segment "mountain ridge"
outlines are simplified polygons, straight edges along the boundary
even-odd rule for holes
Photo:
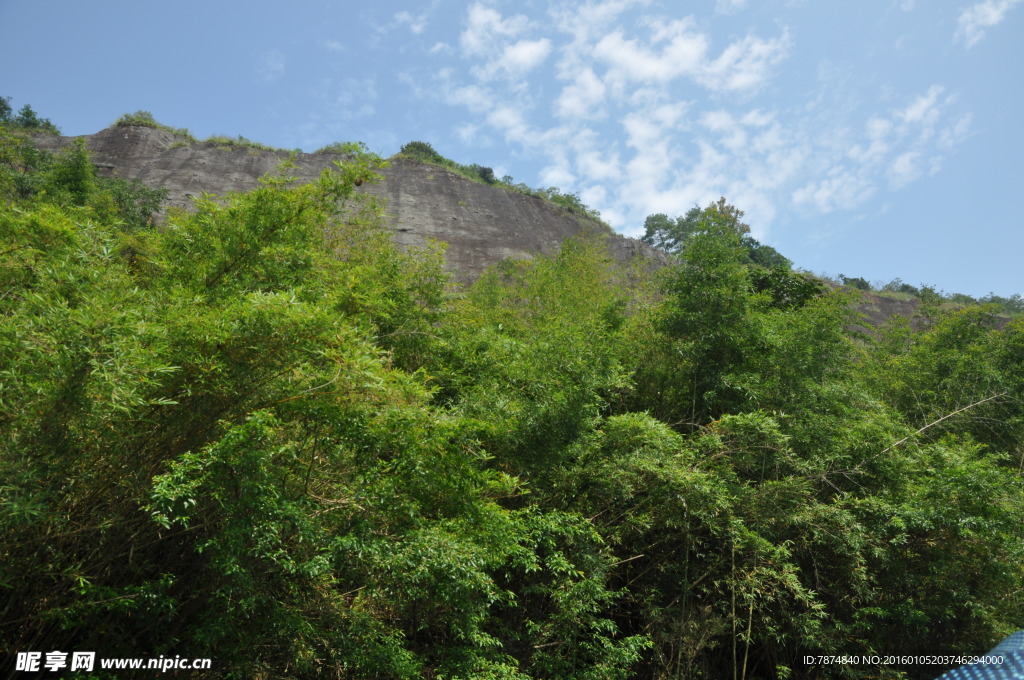
[[[539,253],[553,254],[565,239],[582,234],[602,234],[610,255],[619,261],[650,260],[656,267],[669,261],[664,253],[642,242],[611,232],[606,226],[537,197],[474,182],[450,170],[414,159],[396,156],[381,172],[382,182],[360,186],[358,190],[385,199],[386,224],[400,247],[424,246],[431,239],[447,243],[446,263],[457,279],[468,281],[477,278],[487,267],[507,258],[524,259]],[[189,209],[199,195],[247,191],[256,187],[260,177],[277,170],[282,162],[291,160],[289,172],[299,182],[310,181],[347,155],[334,152],[301,153],[209,141],[191,141],[162,128],[134,125],[109,127],[95,134],[72,137],[38,135],[35,140],[38,147],[53,153],[82,138],[100,173],[140,181],[147,186],[169,190],[165,206]]]
[[[380,172],[382,181],[361,186],[356,190],[379,197],[385,201],[385,223],[398,247],[423,247],[433,240],[446,243],[445,262],[455,279],[466,284],[476,279],[490,266],[506,259],[527,259],[539,254],[554,254],[566,239],[585,234],[603,235],[609,254],[621,263],[639,262],[655,268],[668,264],[670,256],[644,242],[614,233],[604,224],[533,195],[471,180],[448,168],[406,156],[394,156]],[[288,171],[299,183],[311,181],[351,155],[333,151],[304,152],[273,149],[241,139],[216,138],[200,141],[160,125],[114,125],[91,135],[69,136],[36,133],[32,139],[38,148],[55,153],[83,139],[100,174],[138,180],[151,188],[164,188],[168,192],[161,218],[168,208],[192,209],[194,200],[207,193],[216,196],[255,189],[261,177],[276,172],[285,161],[292,163]],[[895,315],[915,319],[921,303],[918,299],[904,300],[860,290],[861,297],[857,307],[865,323],[855,328],[865,331],[879,327]],[[1003,327],[1008,319],[1000,317],[996,325]]]

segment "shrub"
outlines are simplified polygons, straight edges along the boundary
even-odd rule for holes
[[[314,154],[333,153],[337,153],[349,155],[367,154],[370,153],[366,144],[362,142],[335,142],[322,147],[315,151]]]
[[[225,135],[213,135],[203,140],[204,142],[214,144],[221,148],[244,148],[275,152],[283,150],[260,143],[249,139],[241,135],[233,138]]]
[[[157,121],[151,112],[143,110],[137,110],[136,112],[124,114],[115,121],[114,127],[148,127],[163,130],[171,133],[178,137],[186,138],[189,141],[196,141],[194,137],[187,128],[173,128]]]
[[[454,162],[442,156],[427,142],[413,141],[402,146],[399,153],[402,155],[409,156],[426,161],[448,166],[455,166]]]
[[[61,130],[47,118],[40,118],[30,105],[26,104],[19,110],[17,115],[13,115],[13,110],[10,105],[10,98],[0,96],[0,123],[9,127],[31,132],[40,132],[59,135]]]
[[[871,288],[870,284],[862,277],[848,277],[840,273],[839,277],[843,285],[849,287],[859,290],[870,290]]]
[[[142,110],[138,110],[134,113],[127,113],[122,115],[115,123],[116,127],[142,126],[156,128],[161,126],[155,119],[151,112]]]

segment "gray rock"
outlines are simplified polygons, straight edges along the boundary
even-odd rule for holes
[[[606,227],[546,201],[497,186],[481,185],[446,169],[405,158],[395,158],[383,173],[384,181],[375,185],[364,184],[359,190],[385,198],[388,225],[398,246],[423,246],[429,238],[447,243],[446,262],[458,279],[474,280],[485,268],[505,258],[527,258],[539,253],[554,254],[566,238],[585,233],[604,234],[610,254],[623,263],[640,258],[656,267],[667,262],[665,254],[640,242],[610,232]],[[165,187],[169,192],[167,205],[190,209],[194,198],[206,193],[217,195],[251,190],[261,176],[275,171],[290,153],[216,144],[212,142],[188,142],[162,129],[136,126],[110,128],[83,138],[100,173],[138,180],[151,187]],[[309,181],[346,156],[336,153],[308,154],[296,153],[291,173],[301,181]],[[53,152],[73,141],[72,137],[37,136],[36,144]]]

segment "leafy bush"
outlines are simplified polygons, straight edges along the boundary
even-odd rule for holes
[[[871,286],[869,282],[860,277],[848,277],[840,273],[839,278],[843,285],[859,290],[871,290]]]
[[[905,282],[901,278],[897,277],[881,286],[880,290],[884,292],[890,292],[901,293],[913,296],[917,296],[921,291],[921,289],[917,287]]]
[[[335,142],[318,149],[315,154],[330,153],[338,153],[347,155],[366,154],[370,153],[368,148],[364,142]]]
[[[140,126],[163,130],[171,133],[178,137],[191,142],[195,140],[187,128],[173,128],[158,122],[150,111],[139,110],[134,113],[125,113],[114,122],[115,127],[125,127]]]
[[[232,149],[239,148],[273,152],[286,151],[286,150],[271,147],[249,139],[241,135],[236,137],[232,137],[221,135],[213,135],[203,140],[204,143],[216,145],[220,149]]]
[[[60,129],[47,118],[40,118],[30,105],[26,103],[14,116],[10,103],[10,97],[0,97],[0,125],[10,128],[32,133],[39,132],[56,135],[60,135]]]
[[[454,167],[455,163],[440,155],[429,143],[420,141],[412,141],[402,146],[399,152],[400,155],[408,156],[414,158],[427,162]]]
[[[121,127],[140,126],[156,128],[160,126],[150,111],[138,110],[134,113],[128,113],[124,114],[114,122],[116,127]]]
[[[684,252],[690,238],[705,231],[723,226],[741,236],[741,242],[747,253],[745,258],[748,263],[769,269],[776,268],[788,270],[792,267],[792,262],[780,254],[776,249],[761,243],[749,235],[750,226],[740,221],[744,213],[730,204],[722,197],[717,202],[713,202],[703,209],[696,205],[683,215],[671,219],[665,214],[650,214],[645,221],[645,233],[641,240],[670,254],[679,255]]]
[[[806,655],[893,655],[982,650],[1019,624],[1024,598],[1024,489],[1019,481],[1024,422],[1024,321],[998,330],[990,309],[934,310],[920,330],[897,320],[874,338],[851,339],[850,291],[826,291],[799,271],[753,265],[734,210],[711,210],[670,267],[642,282],[609,258],[598,235],[567,241],[557,255],[501,264],[458,293],[450,288],[439,247],[404,253],[393,245],[374,197],[355,188],[376,179],[381,159],[359,152],[311,183],[297,187],[284,167],[249,193],[199,200],[194,213],[173,212],[161,230],[128,224],[155,199],[129,184],[104,184],[80,143],[54,158],[34,157],[25,138],[0,128],[0,425],[0,581],[6,595],[0,645],[10,649],[98,649],[113,657],[149,653],[214,658],[213,677],[600,679],[762,677],[876,678],[933,678],[934,666],[806,665]]]
[[[992,292],[978,300],[981,304],[992,304],[996,305],[1004,312],[1012,316],[1017,316],[1024,315],[1024,297],[1018,293],[1006,297],[997,295]]]
[[[466,414],[432,408],[424,364],[436,358],[447,282],[437,253],[401,253],[391,244],[372,197],[353,193],[355,185],[375,178],[373,157],[359,156],[311,184],[294,188],[286,175],[270,177],[250,194],[200,201],[194,214],[175,214],[164,230],[130,235],[89,206],[91,176],[77,147],[53,182],[66,188],[66,201],[0,207],[1,315],[13,321],[0,336],[0,413],[9,436],[0,447],[0,468],[6,476],[0,521],[4,536],[0,580],[18,596],[7,612],[19,625],[2,629],[3,645],[51,644],[123,654],[142,647],[159,653],[217,657],[221,674],[374,677],[530,677],[623,677],[644,646],[642,637],[620,637],[607,612],[616,595],[608,587],[600,537],[583,516],[543,509],[505,507],[499,499],[523,496],[518,479],[490,466],[480,443],[482,423]],[[532,602],[530,619],[523,619],[520,600]]]
[[[494,174],[493,168],[482,166],[476,164],[472,164],[467,168],[486,184],[494,184],[498,181]]]

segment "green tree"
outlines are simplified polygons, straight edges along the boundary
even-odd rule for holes
[[[22,130],[33,132],[42,132],[56,135],[60,133],[60,129],[47,118],[41,118],[29,104],[25,104],[18,112],[16,116],[11,117],[10,112],[9,99],[4,99],[4,104],[0,109],[0,113],[6,114],[0,118],[0,122],[11,125]]]
[[[670,422],[682,421],[694,426],[701,425],[720,414],[731,410],[731,401],[738,396],[729,375],[739,369],[755,342],[755,329],[749,322],[752,303],[750,273],[744,263],[745,255],[740,232],[736,230],[730,214],[709,210],[708,218],[701,223],[701,229],[689,237],[679,265],[669,270],[664,285],[666,301],[659,323],[662,331],[673,347],[679,359],[679,377],[684,376],[686,395],[676,394],[673,399],[681,397],[677,413]]]
[[[859,290],[870,290],[871,286],[866,280],[861,277],[848,277],[840,273],[839,277],[843,285]]]
[[[282,675],[412,678],[625,677],[645,644],[643,636],[623,636],[608,614],[617,596],[607,585],[610,558],[592,524],[577,513],[521,502],[528,490],[494,455],[523,451],[525,440],[543,441],[541,423],[565,425],[564,437],[593,418],[609,365],[558,367],[567,352],[553,343],[541,363],[563,373],[515,395],[527,417],[508,420],[518,431],[505,437],[481,418],[501,411],[435,406],[433,371],[448,313],[441,259],[397,251],[380,224],[380,209],[369,195],[354,192],[357,181],[372,181],[379,160],[361,155],[309,185],[293,186],[287,175],[270,177],[251,193],[200,201],[194,214],[172,213],[162,230],[131,232],[87,202],[30,200],[0,207],[0,315],[0,421],[8,435],[0,446],[2,550],[0,581],[18,596],[5,608],[18,625],[0,631],[5,648],[44,642],[58,648],[101,648],[120,655],[143,646],[157,654],[217,657],[222,675]],[[580,327],[561,328],[554,316],[555,288],[546,302],[523,311],[523,324],[538,323],[546,343],[572,337],[574,348],[585,346]],[[588,328],[615,323],[615,310],[598,305],[587,318]],[[488,389],[500,389],[499,368],[481,360]],[[523,347],[519,367],[537,360]],[[463,395],[475,393],[465,382],[453,381]],[[557,277],[569,291],[569,273]]]
[[[425,161],[443,164],[450,161],[436,151],[430,143],[419,141],[412,141],[402,146],[399,152],[401,154],[417,158]]]
[[[37,193],[43,181],[43,171],[52,161],[50,154],[38,150],[32,142],[23,135],[18,134],[6,126],[0,125],[0,193],[5,199],[16,200],[25,199]]]
[[[740,221],[744,213],[731,205],[723,197],[710,204],[704,210],[695,205],[684,215],[673,219],[664,214],[650,215],[645,222],[645,235],[640,239],[644,242],[673,254],[680,254],[685,248],[689,239],[696,234],[710,230],[730,229],[740,235],[749,233],[750,229],[748,225]]]
[[[157,128],[161,126],[156,120],[151,112],[143,110],[138,110],[132,114],[125,113],[115,121],[115,127],[121,127],[140,126]]]
[[[703,209],[695,206],[684,215],[670,218],[664,213],[649,215],[645,221],[645,234],[640,238],[643,242],[675,255],[683,253],[690,238],[709,229],[714,230],[729,229],[741,235],[741,242],[747,253],[746,259],[748,263],[766,268],[790,269],[793,263],[770,246],[764,245],[749,235],[750,227],[741,221],[744,212],[729,204],[723,196]]]
[[[160,229],[145,228],[146,193],[98,177],[83,145],[38,163],[25,136],[0,128],[0,419],[0,582],[4,648],[101,649],[111,655],[213,656],[216,677],[477,678],[931,678],[934,667],[807,666],[804,655],[926,654],[937,650],[983,649],[1020,623],[1024,577],[1023,485],[1024,322],[999,323],[989,308],[946,313],[936,301],[926,324],[897,321],[874,336],[852,336],[854,291],[830,291],[788,267],[753,264],[738,210],[721,202],[707,207],[672,266],[656,274],[627,270],[610,259],[599,235],[568,241],[557,255],[502,263],[465,289],[452,289],[438,246],[401,252],[382,225],[382,206],[356,186],[375,180],[381,160],[356,148],[335,170],[299,186],[284,167],[249,193],[202,199],[191,213],[171,211]]]
[[[85,206],[97,190],[97,181],[95,167],[91,161],[89,153],[82,139],[76,139],[73,144],[56,156],[52,164],[47,168],[42,188],[56,200],[78,206]]]

